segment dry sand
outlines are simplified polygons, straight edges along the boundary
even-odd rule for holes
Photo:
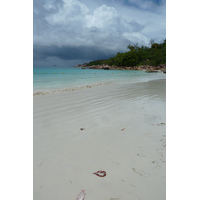
[[[34,96],[34,182],[34,200],[75,200],[82,188],[86,190],[86,200],[162,200],[166,199],[166,151],[166,115],[165,80],[156,80],[142,83],[135,83],[113,84],[80,90],[55,94],[43,95],[38,95]],[[100,170],[106,171],[107,175],[104,177],[98,177],[92,173]]]

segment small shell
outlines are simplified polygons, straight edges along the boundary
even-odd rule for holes
[[[105,177],[106,176],[106,172],[104,171],[98,171],[94,173],[92,173],[100,177]]]
[[[81,190],[81,191],[77,197],[76,200],[84,200],[85,196],[86,195],[85,190]]]

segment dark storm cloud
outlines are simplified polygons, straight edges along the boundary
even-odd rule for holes
[[[76,0],[33,0],[33,34],[34,56],[34,60],[44,60],[44,62],[49,58],[53,57],[63,60],[84,59],[91,60],[105,58],[110,56],[120,51],[125,51],[128,44],[138,43],[144,45],[148,45],[150,39],[165,39],[165,1],[157,0],[112,0],[108,1],[104,0],[84,0],[80,1]]]
[[[124,4],[131,5],[129,6],[134,6],[140,9],[144,9],[145,8],[150,10],[154,8],[152,7],[163,5],[161,4],[165,4],[166,0],[138,0],[140,1],[136,0],[123,0]]]
[[[86,58],[91,60],[96,59],[94,60],[98,59],[109,58],[109,57],[114,55],[115,52],[111,51],[105,51],[97,47],[93,47],[81,46],[77,47],[69,46],[58,47],[58,46],[53,45],[51,46],[34,46],[33,52],[34,54],[34,59],[37,60],[45,59],[49,57],[57,57],[64,60],[71,60],[84,59]]]

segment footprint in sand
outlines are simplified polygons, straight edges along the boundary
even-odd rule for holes
[[[138,171],[136,171],[135,168],[132,168],[133,172],[134,172],[140,175],[140,176],[144,176],[145,178],[144,174],[146,173],[142,170]]]
[[[167,163],[165,161],[160,158],[160,159],[163,163]]]
[[[43,163],[43,160],[38,166],[40,167]]]
[[[143,157],[147,157],[146,156],[138,154],[137,155],[138,156]]]
[[[135,187],[134,185],[128,183],[130,186]],[[127,184],[127,181],[125,180],[121,180],[122,182],[126,182]]]
[[[159,167],[160,169],[159,163],[156,161],[152,161],[153,164],[156,164],[155,168],[154,166],[153,169]]]

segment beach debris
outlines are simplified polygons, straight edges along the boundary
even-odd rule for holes
[[[86,196],[85,190],[81,190],[81,191],[77,197],[76,200],[84,200],[85,198],[85,194]]]
[[[104,171],[98,171],[94,173],[92,173],[100,177],[105,177],[106,176],[106,172]]]
[[[80,128],[81,131],[82,129],[82,131],[86,129],[84,128]]]
[[[156,124],[159,126],[162,125],[160,126],[165,125],[167,125],[165,123]]]
[[[120,130],[123,131],[126,129],[124,128],[122,129]]]

